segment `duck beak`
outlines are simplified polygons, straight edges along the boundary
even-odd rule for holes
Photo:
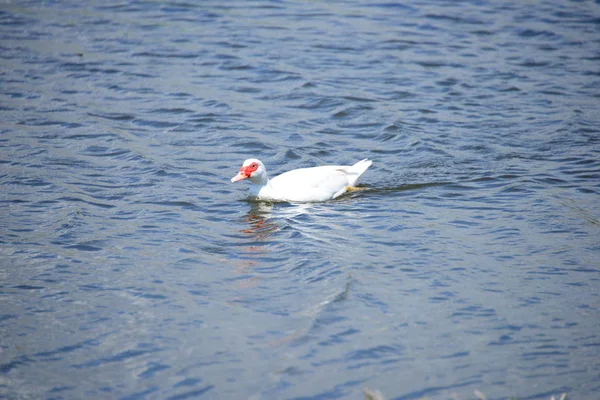
[[[233,183],[242,180],[246,179],[249,177],[243,172],[245,171],[240,170],[240,172],[235,176],[231,179],[232,184]]]

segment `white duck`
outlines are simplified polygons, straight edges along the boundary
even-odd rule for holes
[[[267,175],[266,169],[261,161],[257,159],[246,159],[243,164],[238,174],[232,178],[231,183],[246,179],[252,183],[249,190],[250,195],[260,200],[300,202],[317,202],[333,199],[352,189],[361,175],[371,166],[372,161],[364,159],[351,166],[336,166],[330,165],[317,167],[296,169],[277,176],[270,180]]]

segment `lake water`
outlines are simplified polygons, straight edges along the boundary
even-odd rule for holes
[[[600,3],[591,1],[411,1],[407,2],[335,1],[4,1],[0,5],[0,264],[0,397],[11,399],[362,399],[364,387],[380,391],[386,399],[471,399],[477,389],[489,399],[547,399],[567,391],[570,399],[600,399]],[[364,189],[330,202],[315,204],[263,204],[246,201],[247,182],[230,183],[244,159],[260,157],[272,176],[290,169],[328,164],[350,164],[367,157],[374,162],[361,181]]]

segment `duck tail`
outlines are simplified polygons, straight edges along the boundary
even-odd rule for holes
[[[353,175],[353,180],[354,181],[350,182],[350,187],[351,186],[355,185],[358,180],[363,173],[372,165],[372,161],[366,158],[365,158],[348,168],[348,174]]]

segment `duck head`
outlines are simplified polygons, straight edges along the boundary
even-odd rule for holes
[[[231,183],[246,179],[250,180],[253,184],[265,184],[268,180],[266,170],[263,164],[260,160],[256,159],[246,159],[242,165],[237,175],[232,178]]]

